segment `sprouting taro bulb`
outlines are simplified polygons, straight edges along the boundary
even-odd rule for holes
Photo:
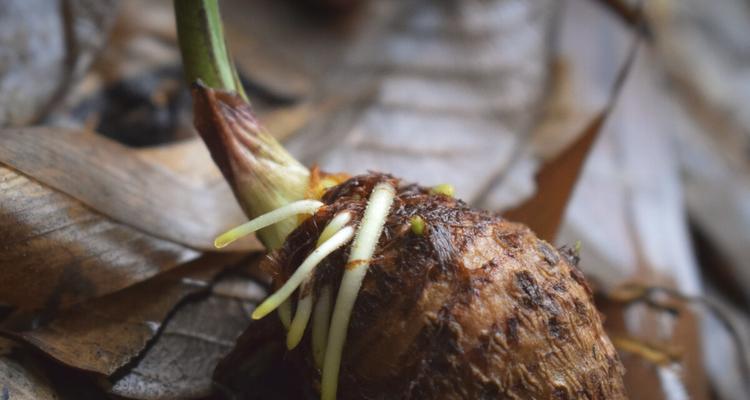
[[[576,265],[577,259],[569,250],[556,250],[525,227],[484,211],[473,210],[460,201],[383,175],[373,174],[354,178],[329,191],[322,199],[326,206],[295,230],[265,266],[270,271],[277,271],[276,282],[281,284],[295,271],[301,257],[312,249],[317,232],[332,216],[347,210],[359,218],[370,193],[378,182],[388,181],[398,190],[353,309],[343,351],[337,389],[339,399],[621,399],[626,397],[622,379],[623,368],[604,330],[590,290]],[[315,293],[330,285],[336,290],[347,267],[346,249],[317,268]],[[318,388],[321,373],[309,344],[295,355],[303,359],[311,383]],[[416,215],[425,224],[420,235],[410,229]]]
[[[624,399],[623,368],[602,324],[584,277],[577,267],[577,257],[568,250],[556,250],[524,226],[485,211],[472,209],[445,190],[435,190],[405,183],[388,175],[375,173],[354,177],[331,188],[309,208],[301,222],[267,258],[262,267],[272,276],[274,292],[252,315],[261,319],[285,302],[293,307],[291,329],[283,329],[277,319],[263,321],[282,335],[290,352],[282,356],[292,362],[308,388],[325,399]],[[222,95],[214,105],[212,117],[231,137],[245,134],[246,125],[235,121],[227,125],[225,113],[232,117],[248,106]],[[267,336],[258,335],[251,324],[249,340],[242,340],[233,357],[265,358],[271,346]],[[254,150],[233,149],[231,157],[239,157]],[[301,210],[301,202],[284,209]],[[224,141],[236,145],[251,141]],[[212,153],[226,151],[214,145]]]

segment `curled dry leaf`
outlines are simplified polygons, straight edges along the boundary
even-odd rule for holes
[[[163,322],[177,305],[187,297],[209,289],[212,279],[224,269],[235,264],[241,256],[229,254],[215,254],[205,256],[158,277],[104,297],[90,300],[75,306],[56,315],[49,321],[43,322],[33,321],[29,322],[20,317],[12,318],[4,323],[6,332],[34,346],[56,360],[68,366],[105,375],[111,375],[138,355],[146,345],[161,329]]]
[[[111,220],[70,197],[0,165],[0,238],[0,304],[23,309],[45,309],[49,311],[119,290],[158,274],[192,258],[196,257],[197,253],[182,246],[148,236],[139,231]]]
[[[174,398],[187,399],[202,398],[210,394],[212,386],[211,374],[219,360],[231,350],[238,336],[246,329],[250,319],[250,314],[256,305],[265,295],[265,289],[251,279],[240,275],[228,275],[217,282],[215,289],[210,295],[187,302],[177,309],[155,341],[135,363],[131,368],[115,377],[109,390],[113,394],[123,397],[138,399],[155,399]]]

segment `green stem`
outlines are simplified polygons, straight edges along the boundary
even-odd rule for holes
[[[248,217],[252,219],[303,198],[309,186],[309,171],[292,156],[271,136],[262,129],[253,115],[225,43],[222,24],[217,0],[174,0],[178,35],[186,79],[193,88],[195,125],[208,147],[214,160],[231,186],[238,201]],[[298,220],[295,216],[258,231],[257,235],[267,248],[271,250],[281,247],[289,233],[297,227]],[[195,84],[199,80],[204,84]]]
[[[191,84],[198,80],[202,80],[208,87],[236,92],[246,100],[248,100],[240,81],[226,46],[221,18],[217,0],[175,0],[174,4],[180,48],[183,60],[186,80]]]

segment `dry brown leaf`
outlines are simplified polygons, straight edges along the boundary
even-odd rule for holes
[[[615,285],[622,279],[632,278],[645,282],[659,282],[669,286],[689,285],[694,273],[685,240],[680,201],[675,198],[675,177],[672,173],[671,155],[662,145],[673,126],[670,116],[653,101],[661,88],[656,80],[640,81],[637,87],[639,65],[637,60],[627,84],[632,90],[625,88],[614,114],[601,135],[608,140],[599,142],[585,175],[584,186],[578,186],[575,207],[568,212],[564,239],[569,243],[583,239],[582,267],[589,277],[597,276],[607,285]],[[563,17],[560,46],[575,77],[568,104],[573,106],[567,120],[575,122],[575,118],[588,112],[590,121],[594,121],[609,90],[605,82],[611,82],[633,33],[607,17],[605,12],[585,0],[569,0]],[[627,312],[627,323],[611,331],[609,335],[636,335],[649,341],[674,343],[686,351],[679,364],[657,367],[629,353],[622,356],[627,372],[625,379],[632,398],[663,399],[668,390],[670,398],[684,398],[685,392],[693,399],[706,398],[706,373],[701,361],[701,330],[695,317],[688,310],[677,320],[638,309]],[[615,310],[603,309],[608,321],[620,321],[624,317]],[[657,265],[640,264],[636,259],[644,254]],[[653,74],[656,69],[641,62],[640,68]],[[667,123],[655,125],[651,118],[656,116]],[[545,213],[546,209],[532,209],[526,214]],[[541,225],[557,220],[554,212],[550,221],[539,221]],[[649,54],[643,51],[638,58],[642,61]],[[582,214],[589,217],[582,223]]]
[[[0,3],[0,70],[0,126],[21,126],[41,118],[65,96],[70,86],[90,64],[96,51],[102,46],[117,10],[117,0],[77,0],[65,1],[5,0]]]
[[[105,375],[113,374],[139,354],[146,345],[159,331],[163,322],[177,305],[187,297],[208,290],[213,279],[221,271],[239,261],[242,256],[229,254],[214,254],[205,256],[158,277],[110,295],[85,302],[59,313],[41,325],[33,320],[30,324],[22,318],[12,318],[4,323],[6,332],[34,346],[56,360],[68,366]]]
[[[323,170],[356,174],[372,170],[389,172],[408,180],[427,185],[450,183],[455,186],[457,196],[470,202],[494,183],[508,165],[538,114],[548,75],[549,37],[554,27],[555,2],[536,0],[516,3],[501,1],[466,1],[450,3],[417,1],[390,1],[372,2],[348,32],[346,56],[338,62],[329,60],[328,71],[314,96],[316,104],[339,97],[343,105],[315,115],[307,125],[288,141],[289,150],[307,163],[319,163]]]
[[[371,23],[396,27],[390,32],[369,32],[352,38],[360,52],[382,56],[374,68],[371,62],[355,62],[339,69],[334,57],[325,60],[342,76],[326,81],[323,99],[348,95],[354,99],[315,120],[303,130],[312,138],[296,137],[293,146],[310,161],[321,159],[331,169],[353,169],[377,168],[392,171],[425,183],[451,182],[459,186],[459,194],[468,199],[490,186],[504,170],[527,129],[526,121],[536,113],[536,95],[524,96],[543,87],[544,73],[528,76],[522,71],[545,67],[546,43],[523,39],[531,35],[548,36],[549,19],[539,16],[533,1],[518,15],[482,3],[465,2],[452,11],[424,2],[417,7],[395,6],[396,2],[371,2],[389,4],[374,6],[387,11],[373,16]],[[207,394],[206,371],[224,349],[223,333],[201,331],[207,317],[200,317],[168,328],[132,369],[115,382],[112,391],[126,397],[147,398],[182,395],[195,396]],[[493,37],[475,47],[486,45],[499,54],[498,59],[512,59],[508,70],[478,72],[445,64],[471,58],[456,52],[452,40],[485,32],[467,32],[468,20],[493,10],[502,18],[481,20],[490,33],[510,36],[516,47],[531,54],[504,53],[502,42],[497,50]],[[279,92],[297,96],[310,93],[322,78],[315,66],[299,71],[283,71],[275,76],[273,65],[260,72],[272,77],[262,81]],[[493,91],[505,92],[504,84],[522,91],[523,104],[494,103]],[[273,58],[257,56],[270,49],[279,41],[266,38],[249,60],[255,60],[251,70]],[[411,35],[433,37],[435,46],[408,52]],[[439,89],[445,81],[453,84],[459,99],[448,99],[442,105]],[[216,295],[203,300],[208,304],[197,308],[230,313]],[[275,56],[277,65],[295,62],[295,54],[286,47]],[[189,185],[190,181],[181,178],[185,165],[170,164],[169,169]],[[493,144],[485,148],[460,146],[466,140],[485,143]],[[555,197],[561,208],[567,202],[567,195],[563,189]],[[180,318],[191,319],[188,306],[179,309]],[[581,163],[584,156],[579,154],[565,165]],[[238,314],[223,323],[234,324],[243,319]],[[450,167],[450,173],[434,167],[442,164]],[[362,165],[381,158],[381,165]],[[396,136],[407,138],[406,143],[394,142]],[[432,89],[419,93],[420,84]],[[242,19],[243,13],[232,13],[234,18]],[[527,25],[523,31],[512,22]],[[553,174],[547,180],[560,184]],[[277,77],[304,76],[296,80]],[[400,135],[396,132],[410,132],[413,136]],[[350,78],[357,84],[347,85]],[[638,378],[637,370],[630,378]],[[550,207],[550,213],[560,207]]]
[[[667,396],[679,396],[682,391],[688,393],[691,399],[708,399],[706,378],[700,351],[695,351],[701,345],[697,330],[699,316],[689,308],[685,302],[672,302],[667,306],[660,304],[656,307],[647,303],[638,304],[631,301],[641,298],[645,300],[651,295],[650,287],[643,285],[631,285],[630,290],[617,291],[612,299],[602,295],[597,298],[597,307],[606,315],[605,328],[616,346],[626,368],[625,383],[631,398],[660,400]],[[658,329],[654,327],[645,327],[636,333],[629,329],[626,320],[635,316],[646,323],[668,324],[674,328],[667,336],[657,333]],[[665,374],[673,374],[674,378],[671,385],[666,384]],[[646,289],[640,296],[637,292],[638,287]],[[654,344],[655,339],[660,342]]]
[[[560,226],[565,209],[587,155],[599,132],[607,114],[602,111],[586,128],[583,134],[567,149],[557,157],[544,165],[536,174],[537,189],[534,195],[519,206],[507,211],[502,214],[510,220],[525,223],[541,238],[553,243]]]
[[[253,0],[232,0],[221,3],[228,44],[242,74],[248,77],[254,86],[262,88],[280,100],[304,98],[313,95],[330,72],[339,66],[349,44],[358,39],[366,28],[370,19],[377,19],[370,8],[382,8],[384,1],[374,2],[360,12],[331,15],[310,15],[309,9],[296,2]]]
[[[20,343],[0,337],[0,399],[5,400],[98,400],[106,398],[106,394],[95,385],[91,374],[86,373],[65,367],[45,357],[40,357],[38,353]]]
[[[115,377],[109,392],[119,396],[138,399],[157,399],[172,398],[189,399],[206,397],[211,391],[211,374],[220,358],[231,350],[237,338],[246,328],[250,320],[250,314],[256,305],[266,294],[265,289],[253,280],[242,275],[228,275],[218,281],[212,294],[205,297],[189,301],[178,308],[154,342],[131,368]]]
[[[119,290],[158,274],[197,256],[197,252],[175,244],[148,236],[128,226],[114,222],[66,195],[58,192],[0,165],[0,254],[0,304],[23,309],[44,309],[50,311]]]
[[[10,341],[0,337],[0,399],[7,400],[56,400],[60,398],[50,384],[47,378],[44,374],[33,362],[29,357],[19,356],[12,355],[10,351],[12,345]]]
[[[536,175],[536,191],[532,197],[510,210],[505,211],[503,215],[513,221],[521,222],[529,226],[540,238],[553,242],[561,225],[566,208],[585,161],[608,116],[611,111],[637,55],[638,38],[636,36],[628,55],[621,67],[611,90],[607,104],[587,125],[575,141],[566,149],[551,160],[547,161],[539,170]]]
[[[46,185],[65,193],[115,220],[157,237],[202,250],[214,250],[213,241],[216,236],[246,219],[237,205],[227,185],[223,181],[186,183],[163,169],[144,161],[139,153],[108,139],[86,132],[38,127],[11,129],[0,132],[0,162]],[[251,241],[233,247],[234,252],[260,249],[257,242]]]
[[[599,293],[599,302],[611,308],[615,305],[627,307],[640,303],[646,304],[650,308],[670,315],[693,314],[687,317],[694,319],[701,316],[711,316],[715,318],[729,337],[737,354],[737,369],[742,376],[750,377],[750,347],[748,347],[747,333],[749,325],[745,321],[744,313],[718,298],[708,295],[702,296],[685,294],[674,288],[631,283],[627,283],[616,287],[605,293]],[[745,381],[745,386],[750,390],[750,382]],[[686,306],[700,306],[697,310]],[[683,340],[688,338],[682,337]]]
[[[750,257],[750,148],[750,119],[745,111],[750,95],[747,84],[748,52],[745,44],[750,30],[750,4],[742,0],[728,0],[717,2],[706,0],[670,1],[646,2],[646,9],[654,34],[654,49],[670,85],[669,89],[677,110],[673,123],[680,131],[676,146],[680,151],[686,205],[691,221],[725,261],[720,269],[712,265],[703,271],[710,279],[721,279],[724,274],[733,286],[737,286],[746,306],[750,306],[750,269],[747,261]],[[725,397],[737,397],[724,386],[720,390]]]
[[[596,155],[587,168],[587,179],[578,194],[567,223],[578,223],[576,234],[585,240],[600,239],[599,248],[589,252],[584,269],[603,278],[605,285],[614,286],[624,279],[682,289],[694,293],[696,276],[685,235],[685,225],[677,192],[676,175],[666,127],[672,122],[666,116],[663,126],[648,116],[662,116],[660,98],[647,52],[642,52],[635,62],[631,75],[604,134]],[[681,350],[680,359],[665,365],[657,365],[644,358],[642,352],[621,352],[627,373],[624,380],[632,398],[656,399],[689,395],[693,399],[708,399],[706,372],[702,361],[701,334],[698,316],[687,308],[674,315],[666,315],[643,306],[626,310],[605,306],[600,309],[607,315],[606,324],[610,335],[633,337],[652,343],[667,343]],[[586,224],[580,224],[581,206],[590,207],[597,203],[603,205],[595,215],[609,219],[600,222],[590,217]],[[592,191],[592,171],[596,171],[596,191]],[[608,164],[608,173],[599,174],[604,168]],[[628,258],[618,258],[618,252]],[[592,228],[597,235],[589,234]],[[647,108],[649,113],[641,112]]]

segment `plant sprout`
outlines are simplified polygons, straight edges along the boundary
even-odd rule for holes
[[[355,177],[306,169],[262,128],[251,112],[224,43],[216,0],[175,0],[179,37],[188,80],[193,86],[195,125],[250,221],[219,236],[214,244],[220,248],[254,232],[272,254],[266,260],[271,266],[276,290],[253,311],[252,319],[264,318],[276,310],[286,332],[286,345],[292,357],[301,357],[308,376],[319,384],[321,398],[419,398],[625,398],[621,362],[603,328],[584,278],[576,266],[576,255],[552,248],[527,228],[489,212],[473,209],[454,197],[455,189],[448,183],[429,188],[403,184],[397,178],[376,172]],[[300,346],[307,331],[311,331],[310,346]]]

